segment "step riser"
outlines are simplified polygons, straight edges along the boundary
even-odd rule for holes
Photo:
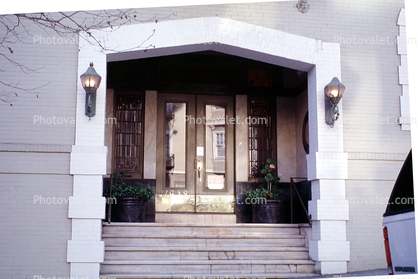
[[[144,274],[161,273],[159,272],[178,274],[178,273],[193,274],[197,274],[204,273],[208,274],[227,273],[281,273],[314,273],[314,265],[302,264],[294,265],[296,264],[280,264],[264,265],[260,264],[254,265],[218,265],[214,264],[190,265],[157,265],[121,265],[103,264],[101,269],[104,274]]]
[[[102,228],[104,234],[122,234],[129,233],[141,235],[158,234],[167,234],[194,235],[199,235],[206,234],[221,235],[230,234],[228,235],[241,234],[249,235],[254,234],[299,234],[299,228],[257,228],[251,227],[247,228],[239,227],[221,227],[215,228],[207,227],[209,228],[191,227],[146,227],[124,226],[106,226]]]
[[[132,252],[128,251],[107,251],[105,254],[105,260],[179,260],[227,260],[231,259],[240,260],[255,260],[253,259],[262,260],[301,260],[308,259],[308,252],[298,251],[274,252],[262,252],[240,251],[219,252],[179,251],[138,251]]]
[[[184,246],[203,247],[217,247],[221,246],[246,247],[246,246],[267,247],[271,246],[276,247],[301,247],[305,245],[304,238],[266,239],[196,239],[156,238],[112,238],[103,238],[106,246],[121,246],[128,247],[132,246],[139,247],[155,246],[172,247]]]

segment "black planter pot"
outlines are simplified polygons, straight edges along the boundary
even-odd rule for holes
[[[146,203],[143,199],[132,197],[123,197],[117,199],[117,203],[112,205],[112,220],[118,222],[145,222],[145,207]]]
[[[256,204],[252,204],[252,223],[290,223],[289,208],[289,203],[283,200],[267,200],[265,204],[264,203]]]

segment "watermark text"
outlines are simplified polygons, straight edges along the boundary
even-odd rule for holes
[[[268,122],[266,117],[250,117],[250,116],[243,119],[239,116],[233,117],[228,117],[228,115],[225,116],[227,117],[222,116],[208,117],[208,118],[204,116],[202,117],[196,117],[196,118],[190,115],[185,115],[184,120],[189,123],[192,124],[202,124],[210,126],[211,125],[215,125],[221,122],[227,124],[232,124],[232,125],[236,124],[238,125],[243,124],[262,125],[266,125]]]
[[[76,45],[77,43],[76,39],[75,38],[55,37],[56,36],[48,37],[44,37],[41,35],[36,35],[34,36],[33,37],[33,44],[54,45],[60,45],[69,44]]]

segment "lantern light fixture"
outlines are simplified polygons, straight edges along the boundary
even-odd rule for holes
[[[101,80],[101,76],[96,72],[93,66],[93,62],[91,62],[89,67],[88,68],[85,73],[84,73],[80,76],[81,82],[81,83],[86,92],[85,115],[89,117],[89,119],[95,115],[96,105],[96,92],[97,90],[100,85]]]
[[[337,106],[341,99],[343,95],[345,90],[345,86],[341,83],[337,77],[334,77],[329,84],[326,85],[324,89],[326,97],[325,100],[325,121],[332,129],[334,126],[334,122],[338,120],[340,114],[338,106]]]

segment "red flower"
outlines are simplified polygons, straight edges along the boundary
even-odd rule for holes
[[[274,164],[270,164],[270,166],[268,166],[272,169],[275,169],[275,165]]]

